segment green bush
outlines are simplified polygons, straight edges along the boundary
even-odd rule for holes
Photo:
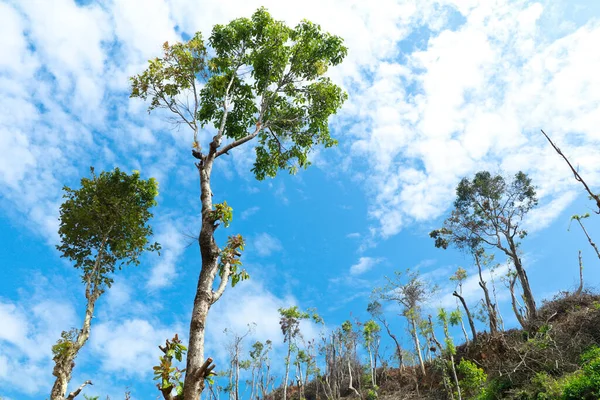
[[[378,399],[378,395],[376,390],[372,389],[370,389],[367,391],[366,400],[376,400]]]
[[[563,400],[595,400],[600,399],[600,347],[593,347],[581,355],[582,369],[568,377],[564,385]]]
[[[457,372],[460,378],[459,383],[461,390],[463,396],[468,399],[486,399],[485,386],[487,379],[487,375],[482,368],[480,368],[474,363],[463,358],[457,366]]]

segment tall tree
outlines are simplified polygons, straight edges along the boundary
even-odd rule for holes
[[[92,320],[96,303],[100,296],[112,286],[114,271],[130,264],[138,265],[141,254],[146,250],[159,250],[159,244],[149,244],[148,237],[152,235],[152,228],[147,223],[153,215],[150,210],[156,203],[155,198],[158,193],[158,186],[153,178],[142,180],[138,172],[129,175],[117,169],[97,175],[91,167],[91,178],[82,178],[80,189],[63,188],[65,200],[60,207],[60,223],[59,234],[61,242],[57,247],[62,256],[74,262],[74,268],[81,270],[81,277],[85,287],[86,307],[82,328],[62,332],[61,337],[52,349],[54,364],[53,374],[56,378],[51,391],[51,400],[74,399],[81,391],[88,381],[66,396],[68,384],[75,365],[74,360],[90,336]]]
[[[239,249],[229,245],[220,250],[215,239],[215,231],[221,223],[227,226],[231,219],[231,210],[226,203],[214,204],[211,180],[214,163],[219,158],[240,147],[256,150],[252,171],[258,180],[275,176],[280,169],[292,172],[309,165],[308,154],[315,146],[331,147],[337,142],[329,136],[328,118],[336,113],[348,95],[324,75],[330,66],[338,65],[348,53],[341,38],[321,31],[319,26],[305,20],[293,28],[272,18],[263,7],[249,18],[236,19],[225,25],[215,25],[206,45],[200,33],[195,34],[187,43],[164,44],[164,56],[150,61],[148,70],[132,78],[132,96],[150,100],[149,111],[162,107],[175,115],[175,121],[191,129],[191,151],[200,178],[201,224],[198,240],[202,261],[191,319],[183,399],[196,400],[203,389],[205,376],[204,343],[207,316],[210,308],[221,297],[231,277],[232,284],[246,277],[238,268]],[[208,143],[201,143],[201,129],[207,126],[214,128],[214,134]],[[221,280],[215,285],[217,275]]]
[[[435,241],[436,247],[445,249],[450,245],[470,252],[479,247],[485,245],[499,249],[510,259],[515,268],[523,293],[526,310],[526,319],[531,320],[535,318],[537,310],[533,294],[531,290],[527,275],[519,254],[519,239],[523,239],[528,234],[521,225],[524,218],[529,211],[537,205],[536,191],[529,178],[524,172],[518,172],[509,183],[500,175],[492,176],[487,170],[475,174],[472,180],[463,177],[457,187],[457,197],[450,217],[444,221],[444,227],[433,231],[429,234]]]

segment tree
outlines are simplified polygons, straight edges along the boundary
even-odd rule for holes
[[[402,307],[402,315],[407,318],[409,325],[409,330],[413,339],[422,374],[426,375],[425,367],[420,344],[418,331],[418,327],[420,319],[420,311],[423,303],[437,288],[428,289],[426,284],[419,276],[416,272],[408,272],[407,275],[408,282],[402,283],[402,274],[396,271],[393,278],[386,277],[388,284],[381,288],[374,289],[374,293],[382,300],[395,302]]]
[[[368,304],[367,311],[384,326],[388,335],[394,342],[396,348],[395,350],[395,354],[398,360],[400,370],[404,369],[403,368],[403,350],[398,340],[396,335],[392,333],[390,329],[389,324],[383,315],[382,306],[378,301],[374,301]]]
[[[537,205],[536,193],[529,177],[524,172],[518,172],[509,183],[500,175],[493,176],[487,171],[477,172],[472,180],[463,177],[457,187],[457,197],[450,217],[444,221],[444,227],[433,231],[429,234],[435,241],[435,247],[446,249],[450,245],[471,252],[483,245],[496,248],[503,252],[511,261],[515,267],[522,290],[526,309],[526,319],[530,321],[536,317],[537,310],[533,294],[531,290],[526,272],[519,255],[519,239],[523,239],[528,233],[520,226],[524,218],[529,211]]]
[[[221,250],[215,239],[215,232],[220,224],[227,226],[231,222],[232,210],[226,203],[214,204],[211,177],[215,161],[240,147],[255,145],[255,159],[252,171],[258,180],[275,176],[281,168],[292,173],[309,165],[308,154],[316,146],[330,147],[336,144],[329,131],[328,120],[341,106],[348,95],[324,75],[329,67],[339,64],[347,53],[341,38],[321,31],[319,26],[305,20],[292,29],[274,18],[262,7],[249,18],[236,19],[225,25],[215,25],[206,44],[199,32],[185,43],[164,44],[164,57],[151,60],[147,70],[132,78],[131,96],[150,101],[149,111],[162,107],[172,113],[177,123],[187,127],[192,131],[192,152],[199,175],[201,195],[201,226],[198,238],[202,262],[191,319],[183,399],[196,400],[204,388],[204,342],[207,316],[210,308],[222,295],[230,278],[233,285],[248,275],[239,269],[239,247],[228,245]],[[200,143],[200,130],[207,126],[216,129],[209,143]],[[216,275],[221,279],[215,289]]]
[[[456,349],[452,338],[449,333],[448,324],[448,316],[445,310],[441,308],[438,313],[438,319],[442,325],[444,332],[445,342],[446,346],[445,351],[446,354],[442,353],[442,357],[445,355],[447,356],[455,386],[456,387],[458,400],[462,400],[461,388],[460,387],[459,382],[456,371],[454,356],[456,353]],[[430,317],[430,324],[431,322],[431,315]]]
[[[452,295],[459,299],[465,310],[472,334],[473,341],[477,341],[476,331],[473,319],[469,309],[463,296],[462,295],[462,287],[463,283],[467,278],[467,273],[465,269],[459,267],[453,276],[450,277],[450,280],[456,283],[458,287],[458,293],[455,289]],[[463,330],[464,332],[464,323],[462,323],[462,317],[460,321]],[[468,337],[467,340],[468,343]]]
[[[370,368],[371,382],[373,387],[377,386],[376,379],[377,356],[380,338],[380,326],[373,320],[368,320],[363,326],[363,337],[364,343],[369,355]]]
[[[253,344],[250,354],[252,378],[251,385],[251,394],[250,399],[266,398],[270,386],[273,382],[273,378],[270,374],[270,362],[269,353],[272,348],[272,342],[268,340],[264,343],[258,341]],[[257,394],[260,389],[260,396]]]
[[[243,344],[243,340],[255,329],[256,323],[248,324],[248,328],[245,333],[241,335],[235,332],[232,332],[227,329],[223,332],[228,335],[231,332],[233,336],[230,340],[227,347],[230,359],[230,395],[233,400],[240,400],[239,389],[239,382],[240,370],[244,362],[241,358]]]
[[[311,310],[307,312],[300,311],[296,305],[288,308],[281,308],[278,310],[280,314],[280,325],[282,333],[284,336],[284,342],[288,345],[286,358],[285,359],[285,372],[283,392],[283,400],[287,400],[287,391],[291,358],[292,351],[297,348],[296,339],[301,336],[300,325],[301,320],[307,320],[311,319],[317,323],[322,323],[321,317],[315,312]]]
[[[91,167],[91,179],[83,178],[79,189],[64,188],[64,201],[60,207],[60,224],[59,233],[61,244],[57,246],[62,257],[70,259],[81,272],[81,277],[85,287],[86,308],[82,328],[62,332],[61,338],[52,348],[54,365],[53,374],[56,378],[50,396],[52,400],[64,399],[78,353],[88,340],[96,302],[103,293],[110,288],[113,282],[113,275],[116,270],[128,265],[138,265],[140,257],[145,250],[159,250],[160,246],[156,243],[150,245],[147,238],[152,235],[152,229],[147,223],[153,215],[150,210],[156,203],[155,198],[158,193],[158,186],[153,178],[142,180],[138,172],[128,175],[117,168],[110,172],[103,172],[98,176]],[[87,381],[76,390],[68,395],[65,399],[74,399],[90,381]]]

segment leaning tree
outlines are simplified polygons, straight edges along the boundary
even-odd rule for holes
[[[515,267],[516,273],[522,288],[526,311],[526,318],[529,322],[536,317],[536,306],[527,275],[519,253],[519,239],[524,239],[527,233],[522,226],[523,219],[531,209],[537,205],[536,191],[530,179],[524,172],[518,172],[512,180],[508,181],[501,175],[492,176],[489,172],[483,171],[475,174],[472,180],[463,178],[458,185],[456,191],[457,196],[450,217],[445,220],[443,228],[432,231],[430,235],[435,241],[435,247],[446,249],[450,244],[475,255],[480,251],[481,246],[487,246],[495,248],[503,252],[509,259]]]
[[[323,32],[318,25],[305,20],[293,28],[272,18],[263,7],[249,18],[236,19],[225,25],[216,25],[206,43],[199,32],[185,43],[163,44],[164,55],[151,61],[144,72],[132,78],[132,96],[150,101],[149,111],[162,107],[172,113],[176,122],[190,128],[191,155],[200,179],[201,225],[198,240],[201,256],[201,266],[191,319],[184,390],[176,399],[196,400],[203,389],[208,365],[204,358],[205,327],[209,309],[221,297],[229,281],[234,284],[248,276],[240,267],[240,252],[243,248],[243,238],[234,235],[222,249],[215,240],[215,231],[220,224],[227,226],[232,219],[232,210],[226,203],[214,204],[211,183],[213,167],[216,161],[234,151],[255,151],[252,171],[258,180],[273,177],[282,169],[292,173],[309,165],[308,155],[315,146],[331,147],[337,143],[329,134],[328,119],[339,110],[348,95],[325,75],[329,67],[341,63],[347,52],[340,37]],[[202,144],[201,133],[206,128],[212,137]]]

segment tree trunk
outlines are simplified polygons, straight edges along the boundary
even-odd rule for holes
[[[285,364],[285,374],[283,392],[283,400],[287,400],[287,390],[289,375],[289,367],[291,356],[291,337],[289,337],[288,340],[288,351]]]
[[[517,276],[516,274],[515,276],[511,277],[510,282],[509,290],[511,295],[511,301],[513,310],[518,321],[523,328],[526,328],[527,324],[527,322],[519,311],[517,304],[517,300],[514,291],[514,286],[516,282]]]
[[[477,334],[474,323],[473,319],[466,303],[465,299],[459,294],[455,291],[454,290],[453,295],[453,296],[457,297],[461,302],[467,316],[471,331],[472,331],[473,339],[474,343],[477,339]]]
[[[485,303],[488,314],[489,323],[490,329],[490,333],[493,335],[498,332],[498,323],[494,303],[492,303],[486,281],[483,279],[481,263],[478,255],[476,251],[474,255],[478,269],[479,277],[479,285],[482,289],[484,293]]]
[[[467,332],[465,326],[464,321],[462,318],[460,319],[461,329],[465,338],[465,343],[468,344],[469,344],[470,340],[469,340]],[[456,309],[459,310],[458,308]],[[457,305],[458,306],[458,302]]]
[[[579,273],[580,283],[578,288],[576,292],[576,296],[580,296],[583,291],[584,286],[583,273],[583,267],[581,251],[580,249],[579,252],[578,256],[579,262]]]
[[[411,332],[412,334],[419,362],[421,371],[423,375],[424,377],[426,374],[423,357],[422,355],[421,348],[418,336],[417,328],[416,323],[416,318],[411,316],[410,321],[411,319],[412,328]]]
[[[507,238],[509,243],[511,256],[520,281],[523,292],[523,298],[527,311],[526,315],[528,323],[533,321],[532,320],[536,318],[537,314],[537,310],[536,305],[533,294],[531,290],[526,272],[522,265],[521,260],[518,255],[518,253],[512,237],[508,236]]]
[[[351,364],[350,360],[348,357],[347,363],[349,374],[349,389],[350,389],[360,398],[361,398],[360,393],[354,388],[353,384],[353,380]]]
[[[403,368],[403,358],[402,349],[397,339],[396,335],[392,333],[386,320],[382,318],[380,321],[384,326],[385,327],[388,334],[395,344],[399,362],[399,368],[402,372]]]
[[[219,249],[214,239],[214,234],[216,227],[212,214],[212,194],[210,186],[210,179],[213,159],[210,155],[198,165],[201,185],[202,219],[200,234],[198,239],[202,262],[191,318],[186,370],[184,385],[184,400],[197,400],[204,388],[204,378],[202,368],[204,361],[205,324],[213,298],[212,286],[218,270]]]
[[[87,300],[86,309],[83,325],[74,342],[71,342],[70,348],[62,354],[54,358],[55,363],[53,374],[56,378],[51,391],[50,400],[64,400],[75,364],[74,360],[89,338],[91,329],[91,323],[93,316],[95,304],[103,291],[99,285],[100,277],[100,270],[105,246],[109,237],[105,237],[97,255],[94,268],[92,275],[88,277],[85,294]],[[66,399],[73,399],[80,393],[84,386],[92,382],[88,381],[77,390],[69,394]]]

